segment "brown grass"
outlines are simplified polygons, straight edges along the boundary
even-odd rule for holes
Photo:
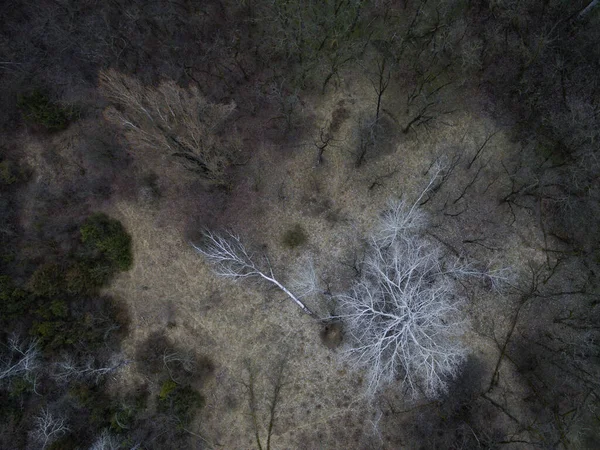
[[[396,448],[379,440],[372,426],[378,408],[362,396],[361,376],[338,362],[338,351],[326,348],[319,338],[320,327],[278,292],[250,284],[236,284],[216,278],[186,241],[192,217],[200,224],[210,219],[242,233],[251,246],[266,248],[280,277],[286,281],[309,254],[318,271],[329,276],[333,290],[345,289],[348,281],[341,264],[369,231],[388,199],[404,195],[413,198],[428,181],[425,172],[433,159],[456,147],[472,153],[493,125],[475,112],[456,113],[447,119],[449,125],[399,136],[392,152],[371,156],[363,167],[355,170],[350,152],[353,148],[352,131],[361,108],[374,102],[370,86],[350,78],[343,81],[344,87],[322,98],[306,99],[312,110],[304,112],[315,119],[314,138],[318,138],[319,128],[333,120],[336,140],[324,155],[325,163],[315,168],[316,152],[311,136],[284,149],[263,142],[242,172],[225,208],[213,211],[192,194],[194,186],[189,178],[159,173],[166,185],[159,209],[144,207],[130,198],[107,206],[107,212],[121,220],[133,237],[135,262],[133,269],[117,278],[107,292],[128,302],[132,312],[131,333],[124,346],[129,355],[150,332],[164,329],[173,341],[210,357],[216,364],[215,378],[204,388],[209,402],[193,429],[227,449],[253,448],[254,439],[243,382],[246,376],[244,361],[248,358],[263,370],[259,392],[268,392],[267,373],[285,349],[289,352],[289,372],[274,431],[273,448],[307,449]],[[521,268],[528,259],[539,258],[539,238],[528,225],[516,230],[511,227],[505,211],[494,202],[507,182],[498,161],[514,151],[505,133],[500,132],[483,156],[485,179],[500,178],[484,198],[471,198],[469,212],[454,218],[434,214],[435,232],[442,240],[467,251],[472,258],[488,258],[490,252],[476,246],[467,247],[461,242],[467,236],[488,236],[498,250],[491,252],[499,261]],[[486,327],[486,318],[497,318],[492,327],[501,336],[508,327],[510,302],[488,292],[479,292],[478,301],[467,308],[475,330],[465,339],[488,369],[494,365],[498,350],[491,340],[477,332]],[[284,248],[280,237],[295,224],[300,224],[308,236],[307,244],[296,249]],[[455,198],[471,176],[462,165],[440,195]],[[382,420],[378,426],[383,437],[398,424]],[[327,305],[323,302],[310,305],[322,314],[328,313]],[[338,110],[341,100],[350,117],[341,121]],[[437,197],[427,207],[439,208],[441,202]],[[136,376],[132,372],[124,373],[123,382]],[[533,218],[523,217],[523,222],[533,225]],[[380,177],[380,186],[368,189]]]

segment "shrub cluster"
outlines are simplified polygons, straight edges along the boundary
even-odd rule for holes
[[[28,121],[37,125],[41,125],[50,131],[58,131],[66,128],[70,119],[70,115],[69,111],[60,106],[55,103],[51,102],[47,94],[40,90],[36,89],[29,93],[21,96],[18,100],[18,106],[24,118]]]
[[[124,328],[127,320],[114,300],[99,295],[99,289],[109,281],[116,272],[128,269],[132,265],[131,238],[120,223],[104,214],[92,214],[80,228],[80,236],[74,250],[57,260],[39,263],[25,284],[20,285],[7,275],[0,275],[0,313],[7,331],[17,328],[16,323],[29,329],[29,334],[38,339],[45,351],[54,352],[76,344],[94,348],[105,340],[106,330]]]

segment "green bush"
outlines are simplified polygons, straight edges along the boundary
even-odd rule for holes
[[[36,89],[30,93],[22,96],[18,99],[18,105],[25,119],[35,124],[43,126],[51,131],[58,131],[67,127],[70,116],[69,111],[50,101],[48,96],[41,91]]]
[[[11,380],[9,393],[10,397],[17,398],[21,397],[22,395],[27,394],[34,392],[34,385],[32,381],[24,377],[16,377]]]
[[[60,349],[60,348],[74,344],[79,337],[69,325],[69,323],[62,320],[54,320],[51,319],[47,320],[34,322],[30,330],[30,334],[38,339],[42,347],[47,351]]]
[[[64,291],[64,280],[61,269],[58,265],[50,263],[39,266],[29,279],[28,285],[30,290],[35,296],[42,297],[53,297]]]
[[[7,320],[9,319],[22,317],[27,311],[29,307],[29,299],[26,292],[16,286],[10,277],[5,275],[0,275],[0,317]]]
[[[177,383],[172,380],[168,379],[170,380],[165,381],[161,387],[161,389],[159,395],[159,400],[166,400],[171,393],[171,392],[177,388]]]
[[[136,418],[136,411],[132,408],[125,405],[116,410],[113,414],[110,420],[110,429],[118,433],[122,433],[127,431],[134,423]]]
[[[92,293],[107,283],[114,271],[108,264],[98,261],[94,264],[86,261],[80,261],[70,266],[67,270],[65,275],[66,291],[70,294],[81,294]]]
[[[75,450],[82,449],[79,440],[79,436],[75,433],[69,433],[59,438],[55,441],[50,444],[47,448],[49,450]]]
[[[283,245],[289,248],[295,248],[303,245],[308,241],[308,237],[304,230],[300,224],[296,224],[296,225],[284,233],[282,240]]]
[[[128,316],[126,310],[111,300],[97,295],[99,288],[106,284],[114,273],[131,265],[130,238],[119,222],[103,214],[94,214],[80,228],[82,244],[70,255],[65,255],[66,262],[60,264],[46,263],[38,266],[28,281],[27,292],[16,289],[11,280],[5,276],[0,277],[0,317],[5,318],[16,317],[22,319],[27,318],[29,333],[37,338],[44,351],[49,354],[69,348],[84,348],[91,350],[103,345],[108,345],[127,328]]]
[[[132,264],[131,239],[120,222],[111,218],[103,213],[96,213],[88,218],[80,230],[82,242],[86,245],[91,252],[104,259],[116,270],[128,270]]]
[[[41,346],[48,355],[60,350],[66,350],[69,346],[87,352],[113,345],[115,339],[119,339],[126,332],[128,325],[128,319],[127,310],[119,303],[107,297],[90,297],[86,297],[67,301],[60,299],[37,299],[37,307],[33,313],[32,322],[29,333],[38,339]]]

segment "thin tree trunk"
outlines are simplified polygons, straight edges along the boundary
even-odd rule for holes
[[[579,13],[578,17],[580,20],[583,19],[590,14],[590,13],[598,4],[600,0],[592,0],[588,5],[588,6]]]
[[[286,294],[307,314],[312,317],[316,317],[314,313],[302,302],[292,293],[284,286],[278,281],[274,277],[270,277],[261,272],[258,272],[259,276],[270,282],[274,284]]]

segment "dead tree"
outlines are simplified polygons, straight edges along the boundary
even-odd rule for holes
[[[98,438],[97,438],[89,449],[90,450],[120,450],[121,446],[118,438],[110,434],[109,429],[104,429]]]
[[[59,438],[71,430],[67,425],[67,421],[64,417],[53,414],[46,407],[34,418],[34,427],[31,432],[31,438],[41,445],[42,449],[46,448]]]
[[[377,96],[377,102],[375,120],[378,121],[379,119],[382,98],[389,85],[391,74],[390,70],[386,66],[387,61],[385,57],[383,57],[377,61],[377,71],[374,78],[370,78],[370,81],[374,89]]]
[[[199,174],[202,178],[214,183],[223,183],[226,167],[231,163],[235,152],[235,146],[230,139],[222,138],[217,134],[236,108],[235,104],[216,104],[208,102],[194,86],[184,90],[171,81],[165,81],[156,88],[146,87],[135,79],[111,70],[100,73],[100,86],[103,93],[111,100],[118,105],[120,109],[108,108],[106,112],[108,119],[124,127],[128,138],[132,143],[162,152],[167,152],[171,156],[177,158],[187,169]]]
[[[578,15],[578,19],[582,20],[586,18],[598,4],[600,0],[592,0]]]
[[[467,166],[467,168],[469,171],[473,164],[480,155],[489,141],[500,131],[499,130],[487,135],[487,136],[483,143],[478,149],[473,157]]]
[[[326,149],[329,145],[331,140],[332,140],[332,136],[327,132],[326,133],[324,128],[321,128],[319,138],[319,142],[315,141],[314,144],[317,149],[317,158],[316,165],[318,166],[323,163],[323,155]]]
[[[360,274],[349,292],[338,296],[340,314],[336,317],[343,320],[350,342],[345,353],[353,365],[368,371],[368,390],[370,395],[399,378],[414,398],[421,393],[428,397],[435,397],[447,390],[447,381],[458,373],[468,350],[457,339],[465,330],[466,323],[461,317],[461,280],[472,277],[484,277],[496,283],[506,279],[506,273],[480,270],[456,256],[447,254],[438,242],[429,240],[426,234],[427,216],[419,207],[422,198],[435,182],[440,170],[413,204],[404,201],[394,202],[383,215],[379,225],[370,237],[365,257],[361,264]]]
[[[390,383],[400,376],[413,396],[422,390],[428,397],[433,397],[446,389],[446,378],[457,374],[459,367],[466,355],[466,349],[455,340],[464,331],[464,325],[459,318],[459,302],[455,301],[456,285],[439,263],[442,254],[440,250],[417,236],[411,238],[403,233],[392,242],[373,238],[362,268],[362,275],[350,292],[339,297],[345,328],[353,341],[348,352],[357,367],[365,367],[369,372],[369,391],[374,394],[382,385]]]
[[[38,347],[37,341],[33,340],[28,341],[20,339],[17,335],[11,335],[5,345],[6,350],[0,354],[0,383],[10,383],[10,380],[15,377],[21,377],[34,384],[38,374],[41,369],[41,356]]]
[[[60,361],[54,364],[51,372],[51,376],[57,383],[66,384],[73,380],[90,380],[98,384],[102,378],[112,373],[129,364],[131,360],[119,360],[114,359],[104,364],[99,364],[94,356],[89,356],[83,364],[78,364],[69,354]]]
[[[204,241],[201,245],[191,244],[194,249],[203,256],[214,268],[216,274],[225,278],[236,280],[255,278],[260,279],[274,285],[282,291],[298,306],[307,314],[312,317],[318,317],[304,303],[275,277],[267,256],[258,256],[248,251],[238,236],[230,232],[220,235],[206,229],[203,234]],[[262,261],[262,264],[257,261]]]

